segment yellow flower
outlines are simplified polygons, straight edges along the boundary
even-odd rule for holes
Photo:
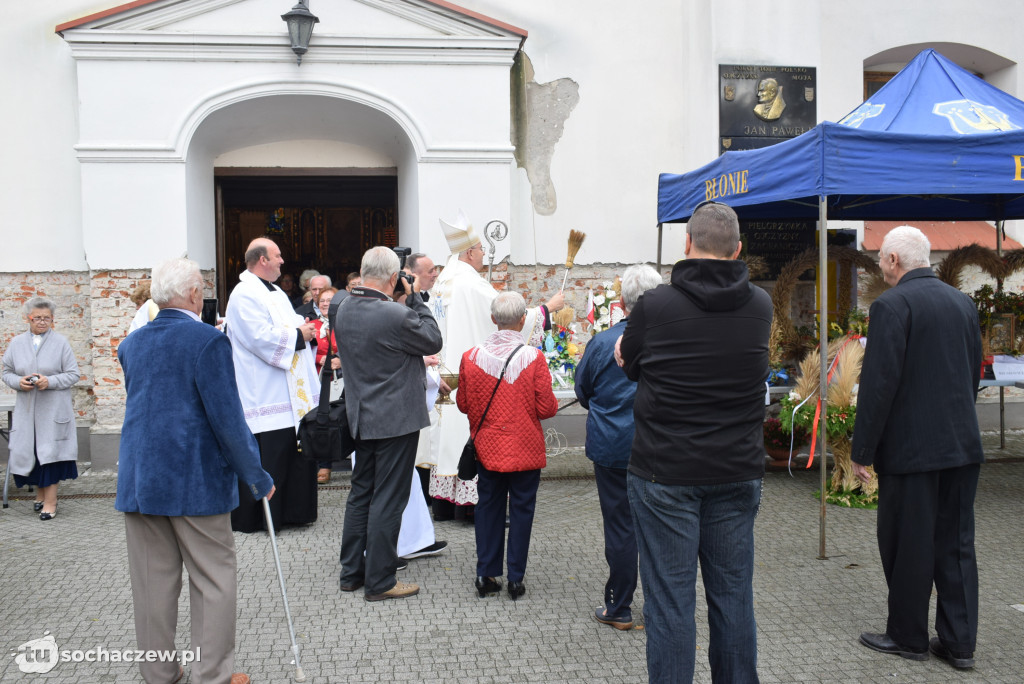
[[[571,356],[575,356],[577,354],[578,350],[577,346],[573,342],[569,342],[566,348],[567,353]]]

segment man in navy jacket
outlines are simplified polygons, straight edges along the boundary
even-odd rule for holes
[[[628,319],[624,318],[609,329],[596,335],[588,344],[575,374],[575,393],[582,406],[588,410],[586,432],[586,454],[593,462],[604,526],[605,556],[610,569],[605,588],[603,604],[595,610],[594,619],[620,630],[629,630],[633,625],[631,606],[638,578],[638,552],[627,493],[627,469],[634,432],[633,407],[636,385],[617,364],[614,357],[615,342],[624,332]],[[621,281],[621,301],[626,317],[644,292],[661,284],[663,279],[654,268],[646,265],[635,265],[626,269]]]
[[[974,543],[974,501],[983,455],[975,407],[983,355],[977,309],[968,296],[938,279],[929,267],[930,242],[918,229],[905,225],[888,232],[880,251],[880,266],[887,283],[894,286],[870,306],[868,343],[862,368],[852,451],[855,474],[866,482],[871,476],[866,466],[874,465],[879,485],[877,532],[881,561],[889,590],[887,632],[861,634],[860,641],[868,648],[914,660],[927,660],[929,650],[958,669],[972,667],[978,619],[978,579]],[[936,628],[938,636],[929,642],[927,621],[933,582],[937,593]]]
[[[152,297],[161,310],[152,322],[128,335],[118,348],[118,357],[125,375],[127,402],[120,444],[116,509],[124,512],[138,649],[174,652],[182,562],[189,570],[192,648],[201,650],[193,665],[192,681],[248,683],[248,675],[233,673],[236,611],[236,555],[229,513],[239,504],[238,480],[245,482],[254,499],[273,496],[273,480],[261,467],[257,445],[243,418],[227,336],[199,320],[203,299],[203,281],[197,265],[186,259],[174,259],[158,265],[152,272]],[[140,662],[141,673],[147,682],[175,682],[183,675],[177,662]]]

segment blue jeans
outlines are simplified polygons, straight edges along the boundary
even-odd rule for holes
[[[692,682],[695,664],[696,635],[695,614],[695,588],[698,559],[704,583],[710,632],[709,657],[713,681],[734,684],[758,683],[756,634],[752,584],[754,552],[753,527],[761,496],[761,480],[702,486],[668,485],[648,482],[630,472],[627,487],[638,544],[640,573],[645,599],[643,611],[646,625],[648,671],[650,683]]]

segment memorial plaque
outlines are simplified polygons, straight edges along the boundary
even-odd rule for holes
[[[763,220],[765,221],[740,221],[741,239],[748,254],[762,257],[768,269],[768,276],[762,276],[759,280],[776,280],[782,268],[807,248],[815,245],[817,238],[816,221],[807,221]],[[810,280],[815,277],[812,271],[801,276],[801,280]]]
[[[816,69],[812,67],[765,66],[747,65],[719,65],[720,87],[720,150],[753,149],[798,136],[816,126]]]

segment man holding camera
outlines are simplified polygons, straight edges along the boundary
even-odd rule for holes
[[[337,310],[335,332],[345,343],[339,351],[345,374],[346,410],[352,434],[356,441],[356,456],[346,508],[340,556],[342,565],[340,584],[341,591],[353,591],[365,585],[364,599],[374,601],[412,596],[419,592],[418,585],[396,581],[395,572],[398,564],[397,543],[403,511],[410,495],[409,478],[413,470],[419,431],[430,423],[424,399],[424,356],[438,353],[443,343],[438,325],[420,297],[418,277],[400,274],[400,258],[386,246],[368,249],[361,262],[362,285],[354,288]],[[399,284],[406,294],[405,305],[395,302],[392,295]]]

